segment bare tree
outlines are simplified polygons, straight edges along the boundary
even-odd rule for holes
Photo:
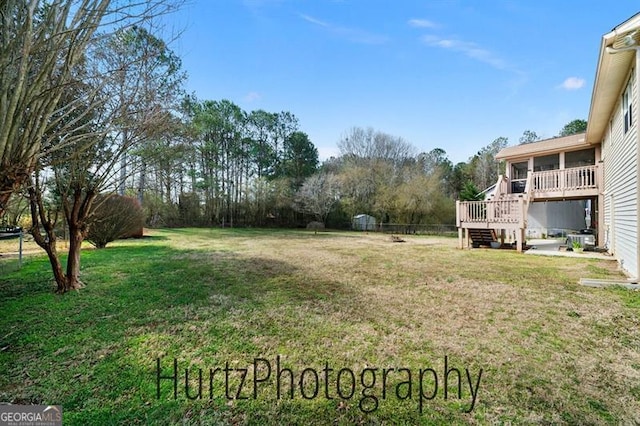
[[[398,184],[399,176],[404,165],[412,161],[415,149],[412,145],[400,138],[368,128],[353,127],[344,135],[338,145],[345,163],[340,174],[343,187],[345,206],[350,214],[365,213],[374,213],[379,217],[385,218],[391,208],[390,202],[394,187]]]
[[[366,129],[358,127],[354,127],[345,134],[338,143],[338,147],[342,155],[348,158],[354,159],[369,160],[375,159],[389,161],[396,165],[401,165],[404,160],[412,156],[414,152],[414,147],[400,137],[395,137],[385,133],[377,131],[370,127]]]
[[[325,173],[318,173],[307,178],[300,189],[296,193],[294,204],[294,208],[301,212],[313,215],[317,221],[324,223],[328,215],[339,200],[339,182],[336,175]]]
[[[85,45],[82,57],[69,72],[66,80],[61,88],[56,104],[47,118],[41,136],[40,148],[33,154],[25,171],[29,179],[29,194],[33,226],[31,231],[36,242],[47,252],[57,285],[57,291],[61,293],[84,286],[79,279],[80,265],[80,246],[87,235],[96,197],[102,191],[118,181],[124,154],[165,123],[167,112],[142,89],[144,82],[148,82],[150,68],[141,63],[152,60],[153,55],[139,54],[139,26],[126,26],[110,34],[98,34],[91,44]],[[69,254],[64,272],[56,249],[56,228],[59,216],[64,218],[69,233]],[[150,7],[153,3],[142,3]]]
[[[63,140],[56,146],[48,145],[45,135],[51,126],[57,126],[64,121],[68,126],[75,127],[74,121],[64,118],[70,114],[79,120],[78,107],[84,100],[74,103],[60,103],[61,98],[73,76],[76,66],[84,60],[88,44],[93,40],[100,26],[110,29],[134,25],[172,9],[176,2],[168,0],[143,0],[136,2],[109,0],[1,0],[0,5],[0,110],[0,217],[4,214],[5,206],[12,193],[28,180],[35,167],[39,156],[52,150],[60,149],[71,141]],[[58,121],[51,123],[54,114]]]
[[[0,217],[4,212],[5,206],[11,194],[27,180],[34,167],[37,156],[42,148],[41,142],[50,118],[60,106],[59,101],[75,65],[82,59],[86,46],[92,38],[108,8],[110,0],[88,0],[76,3],[71,1],[5,0],[0,5],[0,68],[2,72],[0,76]]]

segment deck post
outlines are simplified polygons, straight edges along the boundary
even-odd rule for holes
[[[525,236],[524,228],[518,228],[517,235],[517,251],[521,253],[523,252],[524,242],[524,234]]]
[[[458,228],[458,247],[459,249],[463,249],[463,229],[459,227]]]
[[[597,243],[598,247],[603,247],[605,240],[605,230],[604,207],[604,197],[601,191],[596,199],[597,223],[596,222],[597,234]]]
[[[470,244],[470,239],[469,228],[465,228],[465,245],[467,249],[469,248]]]

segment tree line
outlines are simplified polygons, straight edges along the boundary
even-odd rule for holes
[[[259,110],[247,112],[229,100],[211,101],[200,101],[191,95],[181,103],[179,137],[169,137],[163,145],[154,144],[144,155],[146,175],[144,187],[139,173],[127,179],[129,191],[137,186],[139,199],[148,211],[148,225],[154,226],[264,226],[278,216],[280,224],[286,224],[293,220],[291,210],[280,199],[299,187],[303,180],[315,172],[318,165],[318,152],[306,133],[300,131],[298,119],[294,114],[284,111],[275,113]]]

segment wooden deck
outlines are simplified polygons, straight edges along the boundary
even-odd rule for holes
[[[459,246],[463,249],[465,239],[469,247],[469,229],[492,229],[496,231],[511,230],[517,230],[517,242],[518,250],[522,252],[522,244],[527,223],[528,206],[535,201],[547,201],[595,197],[600,194],[600,182],[602,182],[602,168],[598,165],[587,166],[528,173],[523,193],[510,193],[511,184],[503,175],[499,177],[495,187],[495,191],[491,199],[483,201],[456,201],[456,217],[459,234]]]

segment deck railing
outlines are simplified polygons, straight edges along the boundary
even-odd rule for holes
[[[596,165],[587,166],[536,172],[533,173],[533,184],[532,191],[535,193],[541,192],[572,191],[592,189],[597,189],[598,182]]]
[[[457,227],[493,227],[500,229],[500,225],[512,228],[518,227],[525,228],[526,224],[527,205],[537,197],[549,197],[574,196],[579,196],[581,191],[597,189],[601,178],[598,174],[602,172],[596,165],[528,173],[523,190],[520,194],[507,193],[509,182],[501,176],[496,183],[494,199],[486,201],[457,201]]]
[[[524,200],[520,199],[508,199],[504,200],[480,201],[457,201],[457,227],[464,226],[468,227],[473,224],[502,225],[515,225],[524,226],[525,219],[524,210]]]

